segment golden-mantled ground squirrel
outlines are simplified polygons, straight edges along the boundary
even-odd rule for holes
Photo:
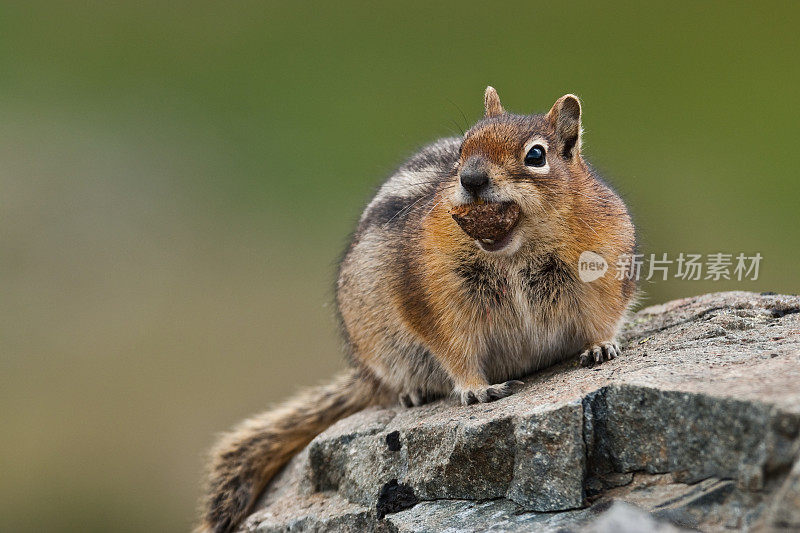
[[[633,277],[608,274],[587,284],[577,276],[580,253],[591,250],[611,263],[635,250],[635,231],[624,203],[597,175],[581,156],[581,105],[574,95],[561,96],[547,114],[521,116],[505,112],[493,87],[485,91],[485,116],[462,137],[446,138],[425,147],[389,177],[366,208],[340,266],[336,298],[352,368],[330,384],[310,390],[275,409],[246,420],[223,438],[213,451],[200,531],[228,532],[241,523],[270,479],[290,458],[335,421],[372,405],[388,405],[398,400],[409,407],[452,394],[463,404],[490,402],[512,394],[523,385],[517,378],[575,356],[586,366],[618,355],[615,337],[636,289]]]

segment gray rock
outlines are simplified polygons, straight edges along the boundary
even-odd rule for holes
[[[583,410],[580,402],[574,402],[555,409],[547,409],[516,419],[514,432],[516,453],[513,460],[514,474],[508,486],[506,497],[526,509],[538,511],[557,511],[582,507],[585,499],[584,483],[586,464],[586,455],[583,437]]]
[[[318,437],[275,478],[243,529],[249,531],[674,531],[685,528],[713,531],[800,529],[800,297],[734,292],[678,300],[639,311],[622,332],[623,355],[591,370],[569,362],[530,376],[523,391],[491,404],[463,407],[448,399],[418,408],[370,409],[339,422]]]
[[[738,479],[754,490],[761,489],[762,477],[759,470],[765,463],[765,439],[770,421],[770,407],[741,401],[682,392],[661,390],[621,384],[612,384],[594,395],[588,404],[594,413],[603,413],[594,420],[593,433],[590,437],[594,444],[591,475],[613,472],[645,471],[652,473],[672,472],[684,482],[693,483],[712,476]],[[754,475],[759,481],[751,480]]]
[[[657,520],[651,515],[632,505],[620,502],[615,502],[610,509],[581,530],[586,533],[639,533],[643,532],[674,533],[686,531],[667,522]]]
[[[770,526],[777,529],[784,529],[800,531],[800,459],[799,457],[789,475],[777,493],[765,521]]]

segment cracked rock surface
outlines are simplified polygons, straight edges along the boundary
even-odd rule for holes
[[[523,391],[494,403],[459,406],[449,399],[416,408],[369,409],[339,422],[319,436],[274,479],[242,530],[256,532],[290,531],[417,532],[460,531],[665,531],[800,531],[800,297],[730,291],[678,300],[639,311],[622,331],[622,356],[593,368],[582,368],[574,360],[527,377]]]

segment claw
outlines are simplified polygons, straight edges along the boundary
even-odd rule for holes
[[[492,387],[489,387],[486,391],[489,401],[493,401],[499,399],[503,397],[501,391],[496,388]]]
[[[600,364],[605,361],[609,361],[616,358],[621,353],[619,347],[613,342],[607,341],[592,345],[585,350],[580,355],[580,365],[586,367],[591,367],[596,364]]]
[[[603,351],[607,360],[611,360],[615,358],[617,354],[616,347],[615,345],[611,344],[606,344],[608,345],[603,345]]]
[[[521,390],[524,386],[524,382],[520,380],[510,380],[506,382],[505,381],[504,386],[510,390],[511,393],[515,393]]]
[[[436,399],[436,396],[418,389],[410,392],[406,392],[399,394],[399,403],[405,407],[411,407],[420,406]]]
[[[478,399],[476,395],[473,391],[464,391],[461,395],[462,404],[467,405],[478,403]]]
[[[521,390],[524,386],[524,382],[517,380],[510,380],[500,384],[495,384],[482,389],[464,390],[460,391],[460,398],[462,405],[469,405],[477,403],[486,403],[495,401],[511,395]]]

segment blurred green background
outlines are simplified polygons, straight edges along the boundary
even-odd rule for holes
[[[636,216],[644,252],[761,252],[763,259],[758,282],[644,282],[646,304],[709,291],[736,289],[798,291],[798,160],[798,3],[676,3],[653,5],[586,2],[453,3],[139,2],[3,2],[0,16],[0,529],[11,531],[178,531],[190,528],[205,451],[219,430],[342,367],[331,304],[335,262],[373,188],[405,157],[430,140],[455,133],[481,116],[483,87],[497,86],[506,108],[521,112],[545,111],[562,93],[577,92],[584,102],[585,154],[619,188]]]

